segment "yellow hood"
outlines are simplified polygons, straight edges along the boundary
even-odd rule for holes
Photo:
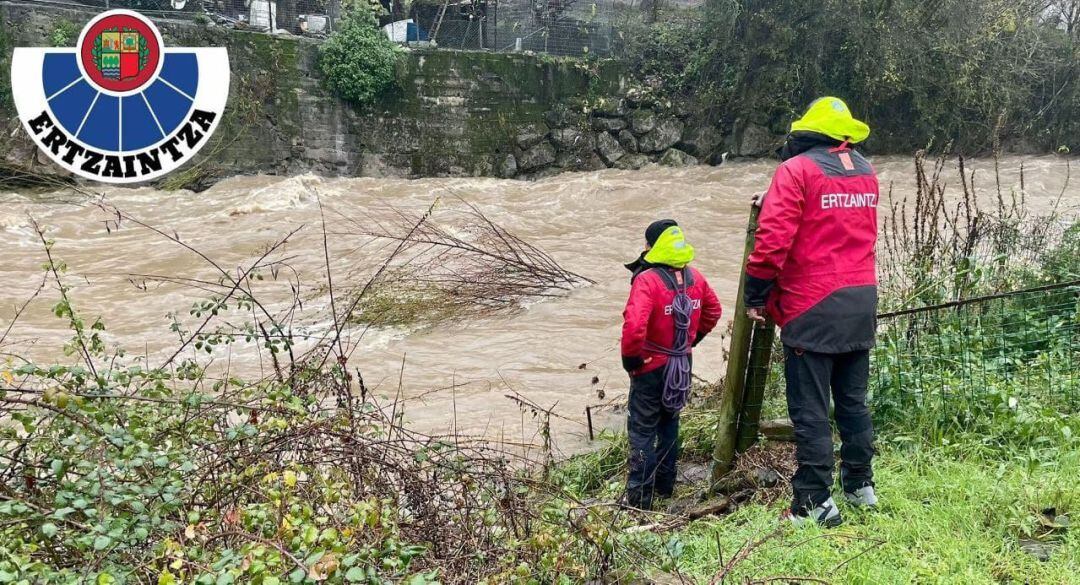
[[[671,226],[663,232],[652,247],[645,255],[645,261],[654,264],[661,264],[680,269],[684,267],[694,259],[694,249],[685,239],[683,231],[679,226]]]
[[[870,129],[867,124],[854,118],[845,102],[837,97],[824,97],[813,101],[803,117],[791,124],[791,132],[813,132],[826,135],[837,140],[858,143],[863,141],[870,135]]]

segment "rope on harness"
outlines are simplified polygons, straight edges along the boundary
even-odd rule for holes
[[[685,268],[683,272],[682,285],[676,284],[674,276],[660,268],[660,273],[677,291],[672,303],[672,315],[675,323],[673,344],[671,348],[666,348],[651,342],[646,343],[647,349],[668,356],[664,374],[664,388],[662,398],[663,406],[678,413],[687,403],[691,381],[690,351],[691,347],[689,332],[693,307],[692,299],[687,295]]]

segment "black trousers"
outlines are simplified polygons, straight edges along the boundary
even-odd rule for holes
[[[628,460],[627,501],[629,505],[645,509],[651,508],[654,493],[664,497],[673,494],[676,477],[676,463],[678,448],[679,413],[668,410],[663,405],[664,367],[653,371],[631,378],[628,406],[628,419],[629,455]]]
[[[866,398],[869,369],[869,350],[835,354],[817,353],[785,346],[785,368],[788,411],[794,427],[798,468],[792,479],[793,497],[792,510],[810,509],[826,500],[830,495],[834,462],[832,435],[829,412],[830,394],[835,406],[835,417],[841,440],[841,479],[844,490],[850,492],[872,483],[873,429]]]

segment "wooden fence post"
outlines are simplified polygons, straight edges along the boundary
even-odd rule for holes
[[[742,408],[752,329],[751,320],[747,316],[743,297],[746,280],[745,267],[749,255],[753,249],[758,216],[760,209],[755,205],[751,205],[735,308],[733,316],[733,327],[723,391],[718,409],[719,420],[716,432],[711,473],[711,485],[716,485],[719,479],[731,470],[734,460],[737,435],[738,418]]]

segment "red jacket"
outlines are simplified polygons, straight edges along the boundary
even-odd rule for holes
[[[659,346],[669,348],[673,345],[675,330],[671,309],[676,293],[656,271],[668,270],[681,276],[682,272],[671,268],[657,266],[641,272],[633,279],[630,293],[624,312],[624,322],[621,341],[621,352],[624,357],[640,357],[645,363],[633,371],[630,375],[640,375],[657,369],[665,365],[668,359],[666,355],[647,349],[646,340]],[[693,341],[711,332],[721,318],[722,308],[717,296],[705,278],[698,270],[688,267],[689,280],[686,292],[694,304],[687,339]]]
[[[765,305],[770,315],[782,329],[784,344],[814,351],[835,353],[865,349],[873,345],[877,297],[875,255],[879,185],[873,167],[858,152],[845,148],[817,146],[782,163],[777,170],[762,205],[754,248],[747,265],[746,304],[751,307]]]

